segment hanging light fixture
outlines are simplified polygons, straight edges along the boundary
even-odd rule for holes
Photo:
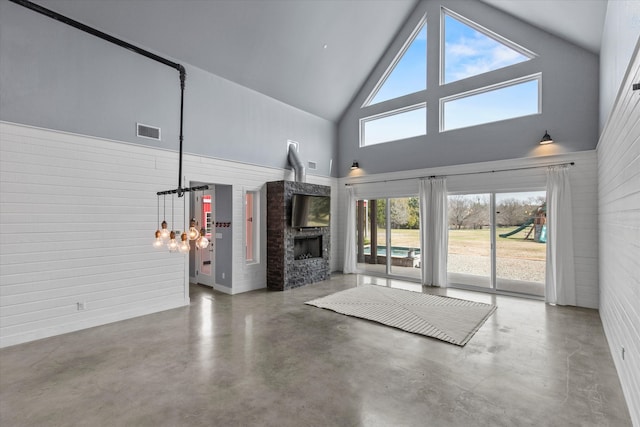
[[[159,228],[158,228],[155,233],[155,239],[153,244],[154,248],[158,249],[162,247],[164,243],[164,241],[162,237],[162,233]],[[159,196],[157,196],[157,222],[159,225]],[[161,227],[160,224],[159,227]]]
[[[207,231],[203,228],[201,228],[200,232],[200,236],[196,241],[196,246],[200,249],[205,249],[207,248],[209,244],[209,240],[205,237]]]
[[[205,249],[208,247],[209,243],[209,239],[207,239],[206,234],[205,224],[203,224],[203,226],[200,230],[199,236],[196,240],[195,244],[197,248],[201,249]],[[200,196],[200,200],[203,201],[204,199],[204,191],[203,189]],[[206,218],[204,221],[206,222]]]
[[[197,224],[195,218],[194,218],[190,220],[190,225],[188,233],[188,239],[191,241],[198,239],[200,237],[200,233],[198,229],[197,228]]]
[[[166,195],[163,195],[163,220],[161,224],[160,234],[163,241],[166,242],[169,240],[170,234],[170,230],[168,229],[168,225],[166,221]]]
[[[175,252],[178,248],[178,244],[176,240],[176,233],[173,231],[171,231],[170,234],[170,239],[168,245],[167,245],[170,252]]]
[[[136,53],[157,62],[175,69],[179,72],[180,86],[180,113],[179,136],[178,186],[176,189],[157,192],[156,196],[171,194],[173,199],[173,194],[177,194],[178,198],[183,197],[186,192],[208,189],[208,186],[188,187],[182,187],[183,134],[184,98],[186,75],[186,70],[184,66],[178,63],[171,61],[156,54],[110,35],[46,8],[40,5],[27,0],[11,0],[11,1],[39,13],[92,35]],[[166,220],[162,221],[161,228],[156,230],[156,239],[152,245],[157,246],[159,236],[164,239],[169,238],[170,250],[173,241],[175,243],[175,231],[168,231]]]
[[[188,237],[186,232],[184,230],[181,235],[181,241],[178,247],[179,252],[184,254],[189,252],[190,248]],[[186,227],[186,198],[183,198],[183,218],[185,222],[185,229]]]
[[[190,247],[189,242],[186,231],[181,234],[181,243],[180,243],[178,248],[179,252],[184,253],[188,253],[190,249]]]

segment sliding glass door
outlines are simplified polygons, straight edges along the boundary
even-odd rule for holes
[[[449,232],[448,241],[448,282],[453,283],[484,288],[492,288],[492,250],[492,233],[490,207],[490,194],[467,194],[465,195],[449,195],[448,200]]]
[[[448,268],[448,280],[450,284],[466,287],[478,288],[525,294],[535,296],[544,296],[544,291],[546,256],[546,193],[542,191],[526,192],[467,194],[448,196],[449,229]]]
[[[504,291],[528,294],[538,296],[544,296],[545,284],[546,248],[546,192],[497,193],[495,197],[496,209],[496,254],[495,258],[496,270],[496,289]]]
[[[420,234],[419,205],[417,196],[403,198],[388,198],[357,200],[357,252],[358,270],[364,273],[378,275],[389,275],[417,279],[421,278],[420,263]]]

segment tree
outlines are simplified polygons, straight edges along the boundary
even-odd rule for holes
[[[453,226],[457,229],[461,229],[465,224],[467,220],[472,214],[473,212],[471,208],[471,200],[467,197],[463,195],[453,195],[455,196],[450,196],[448,200],[449,224]]]
[[[408,202],[408,198],[395,198],[390,200],[390,218],[391,228],[396,229],[403,228],[407,228],[407,224],[410,216],[410,211]]]
[[[408,199],[409,213],[409,218],[407,222],[407,227],[411,229],[419,229],[420,225],[419,201],[417,197],[411,197]]]

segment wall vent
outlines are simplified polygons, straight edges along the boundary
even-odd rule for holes
[[[316,170],[317,168],[317,163],[314,161],[308,161],[308,169],[312,170]]]
[[[159,128],[139,123],[137,123],[137,136],[139,137],[157,140],[161,140],[161,129]]]

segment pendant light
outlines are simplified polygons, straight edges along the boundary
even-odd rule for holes
[[[175,237],[176,237],[176,233],[173,231],[171,231],[170,234],[170,239],[168,245],[167,245],[170,252],[175,252],[178,248],[178,244]]]
[[[190,225],[188,233],[188,239],[191,241],[198,239],[200,237],[200,233],[197,228],[197,224],[195,218],[194,218],[190,220]]]
[[[170,234],[170,230],[168,229],[168,225],[166,221],[166,195],[163,195],[163,220],[161,224],[161,228],[160,233],[161,233],[161,237],[165,242],[169,240]]]
[[[207,248],[209,244],[209,240],[205,237],[206,231],[203,227],[202,229],[201,227],[200,236],[196,241],[196,246],[200,249],[205,249]]]
[[[190,249],[190,247],[189,242],[186,231],[181,234],[181,243],[180,243],[178,248],[179,252],[184,253],[188,253]]]
[[[184,230],[181,234],[181,242],[179,243],[178,250],[179,252],[184,254],[189,252],[190,248],[188,237],[187,233]],[[183,198],[183,219],[185,222],[185,229],[186,227],[186,198]]]
[[[162,247],[164,243],[163,238],[162,240],[162,235],[160,228],[156,230],[155,235],[155,239],[153,244],[154,248],[158,249]],[[157,221],[159,224],[159,196],[157,196]]]

